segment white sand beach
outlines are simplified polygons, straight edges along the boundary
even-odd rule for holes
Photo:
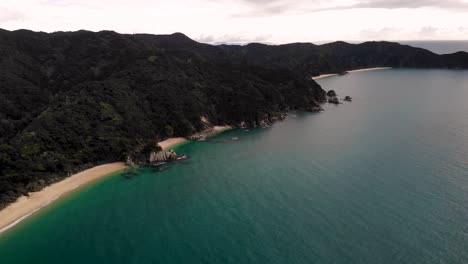
[[[214,132],[212,133],[211,134],[211,135],[222,132],[228,130],[232,129],[232,127],[230,126],[214,126],[213,128]]]
[[[391,67],[375,67],[373,68],[369,68],[359,69],[348,71],[348,73],[359,72],[369,71],[380,70],[391,69]]]
[[[350,73],[361,72],[369,71],[380,70],[391,69],[391,67],[376,67],[372,68],[367,68],[352,70],[346,72]],[[340,74],[321,74],[321,75],[313,77],[311,78],[314,80],[318,80],[320,79],[329,77],[333,76],[337,76]]]
[[[189,141],[185,138],[181,137],[177,137],[173,138],[169,138],[163,141],[157,143],[164,150],[166,150],[177,145]],[[224,131],[232,129],[232,127],[230,126],[213,126],[213,127],[205,131],[198,133],[203,135],[204,136],[211,136]]]
[[[158,141],[158,145],[164,150],[166,150],[176,145],[187,141],[187,139],[182,137],[179,137],[175,138],[169,138],[163,141],[159,142]]]
[[[333,76],[337,76],[339,74],[324,74],[314,77],[311,78],[314,80],[316,80],[324,78]]]
[[[41,191],[30,193],[28,197],[24,196],[0,211],[0,233],[1,233],[9,229],[36,212],[56,200],[60,197],[93,181],[106,176],[110,174],[121,170],[128,167],[122,162],[116,162],[102,165],[91,168],[68,177],[61,181],[46,187]],[[178,137],[176,138],[170,138],[158,143],[165,150],[181,143],[188,141],[186,138]],[[233,128],[229,126],[214,126],[212,129],[206,132],[206,137]]]
[[[120,162],[101,165],[91,168],[68,177],[61,181],[46,187],[41,191],[30,193],[28,197],[24,196],[19,198],[17,201],[0,211],[0,233],[5,231],[54,201],[65,194],[98,179],[123,169],[127,167],[124,163]]]

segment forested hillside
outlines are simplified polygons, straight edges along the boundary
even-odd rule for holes
[[[376,66],[468,68],[468,56],[466,52],[440,56],[424,50],[387,42],[372,42],[356,45],[339,42],[318,46],[311,44],[292,44],[277,46],[254,44],[243,46],[214,46],[198,43],[179,33],[171,35],[128,35],[107,31],[95,33],[86,31],[45,33],[24,30],[12,31],[0,30],[0,208],[31,191],[35,191],[80,169],[111,161],[123,161],[129,155],[135,154],[144,146],[153,145],[159,140],[173,136],[187,136],[205,128],[201,117],[205,117],[211,124],[237,124],[244,121],[252,126],[290,109],[315,110],[325,99],[325,92],[310,76],[359,68]]]

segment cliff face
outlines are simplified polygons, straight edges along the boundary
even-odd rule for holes
[[[254,44],[243,46],[214,46],[198,43],[179,33],[171,35],[128,35],[107,31],[95,33],[86,31],[45,33],[24,30],[12,31],[0,30],[0,208],[23,194],[36,190],[81,168],[109,161],[124,160],[142,146],[149,146],[157,140],[172,136],[188,136],[205,128],[199,117],[205,117],[213,124],[233,124],[258,125],[279,118],[282,112],[291,109],[319,110],[319,103],[326,101],[325,91],[309,76],[358,68],[380,66],[405,67],[468,67],[468,57],[466,53],[439,56],[428,51],[386,42],[374,42],[355,45],[339,42],[320,46],[299,43],[277,46]]]

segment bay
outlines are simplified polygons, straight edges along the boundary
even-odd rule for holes
[[[165,171],[157,172],[151,168],[141,168],[131,180],[116,174],[64,197],[0,236],[0,263],[275,263],[468,263],[468,118],[468,71],[391,69],[380,71],[361,72],[318,80],[324,89],[336,91],[340,98],[350,94],[354,100],[337,106],[325,104],[323,113],[292,112],[286,120],[266,129],[233,130],[215,137],[209,142],[192,142],[177,147],[176,151],[191,156],[186,162],[175,164]]]

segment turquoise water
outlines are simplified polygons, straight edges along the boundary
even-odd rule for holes
[[[192,156],[187,163],[174,165],[168,170],[156,173],[150,168],[140,169],[136,177],[127,179],[118,174],[104,179],[51,205],[0,236],[0,263],[259,263],[468,263],[468,72],[437,70],[386,70],[357,73],[319,80],[324,89],[335,89],[340,96],[351,95],[355,101],[337,106],[327,104],[323,113],[297,113],[268,129],[226,131],[209,143],[191,143],[178,147],[178,151]]]

